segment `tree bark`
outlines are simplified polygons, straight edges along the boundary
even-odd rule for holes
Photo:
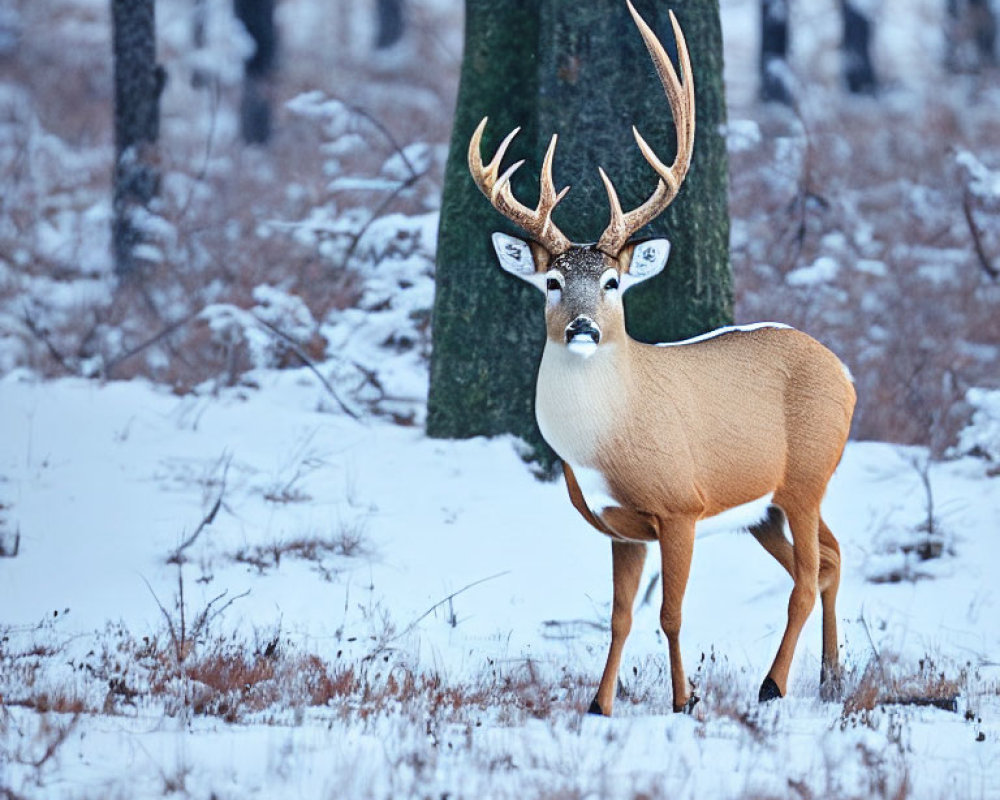
[[[489,235],[497,229],[517,236],[524,234],[492,208],[470,179],[466,155],[473,130],[483,116],[490,115],[482,149],[488,159],[504,135],[520,124],[522,131],[512,149],[528,162],[515,176],[514,191],[527,199],[536,188],[541,154],[534,152],[537,91],[538,10],[537,0],[466,0],[465,44],[455,118],[445,177],[438,239],[431,367],[427,425],[428,435],[443,439],[512,433],[525,439],[539,452],[546,452],[533,415],[533,390],[544,333],[542,311],[535,290],[499,270]]]
[[[523,233],[493,209],[471,181],[466,160],[469,139],[481,116],[490,115],[483,146],[484,157],[490,159],[501,138],[519,124],[523,129],[510,148],[508,161],[527,159],[514,178],[514,193],[528,205],[535,205],[541,159],[552,132],[561,134],[554,167],[557,186],[574,186],[555,213],[558,226],[577,241],[594,241],[608,222],[609,207],[596,167],[603,166],[614,180],[624,205],[637,205],[653,191],[657,179],[631,138],[633,121],[664,161],[672,161],[675,145],[670,109],[638,32],[621,0],[594,0],[590,3],[466,0],[466,46],[441,210],[427,431],[432,437],[453,438],[512,433],[529,442],[535,459],[549,465],[554,457],[540,437],[533,414],[534,386],[545,334],[543,302],[536,290],[499,270],[489,237],[496,230],[523,237]],[[626,295],[626,313],[631,335],[646,341],[672,340],[696,334],[732,320],[726,196],[727,158],[721,127],[725,121],[718,0],[678,0],[672,4],[687,38],[695,75],[698,123],[692,168],[675,204],[642,234],[672,238],[674,251],[665,273]],[[649,0],[635,4],[669,50],[675,47],[665,5]]]
[[[759,92],[761,100],[790,104],[792,99],[791,89],[788,80],[789,9],[787,0],[761,0],[760,6],[761,20],[761,42],[759,66],[760,83]]]
[[[148,207],[158,190],[159,176],[156,161],[156,145],[159,129],[159,99],[165,80],[165,73],[156,63],[155,12],[153,0],[112,0],[115,159],[113,174],[113,192],[112,247],[115,271],[120,281],[137,276],[141,264],[136,252],[143,239],[142,227],[137,220],[137,212]]]

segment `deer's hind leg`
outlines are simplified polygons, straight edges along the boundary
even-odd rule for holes
[[[819,565],[818,588],[822,605],[822,658],[820,679],[821,695],[825,699],[835,699],[839,691],[840,682],[836,611],[836,600],[840,579],[840,549],[837,541],[821,516],[818,523]],[[793,545],[785,535],[786,514],[779,506],[771,505],[766,518],[749,529],[757,540],[795,580],[795,557]]]
[[[820,680],[821,697],[826,700],[836,699],[840,691],[840,679],[836,611],[836,600],[839,587],[841,562],[839,543],[821,517],[818,525],[820,560],[818,586],[822,603],[822,658]]]
[[[759,700],[764,701],[783,696],[786,692],[788,676],[795,647],[802,629],[815,604],[819,586],[820,562],[819,517],[819,502],[801,502],[790,496],[780,497],[776,492],[775,503],[785,511],[792,533],[792,576],[794,584],[789,598],[786,628],[773,663],[760,689]]]

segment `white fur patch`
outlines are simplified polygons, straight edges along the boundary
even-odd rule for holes
[[[572,353],[583,358],[588,358],[596,352],[598,346],[590,336],[579,335],[573,337],[567,344],[567,349]]]
[[[776,322],[760,322],[744,325],[723,327],[685,340],[674,342],[659,343],[655,346],[665,347],[682,346],[704,341],[729,333],[736,332],[748,332],[765,328],[782,329],[792,329],[789,325]]]
[[[492,236],[493,245],[502,269],[530,283],[545,293],[547,276],[536,272],[536,266],[528,243],[517,238],[496,231]]]
[[[572,465],[596,463],[599,445],[614,426],[624,404],[623,383],[620,373],[623,365],[614,342],[603,343],[588,359],[573,354],[566,345],[548,340],[544,348],[536,388],[535,414],[542,435],[560,457]]]
[[[604,509],[610,507],[615,507],[619,505],[610,494],[610,490],[603,474],[598,470],[593,468],[571,465],[572,470],[588,507],[596,516],[600,516]]]
[[[640,282],[659,274],[665,266],[669,255],[671,246],[668,239],[653,239],[636,245],[633,251],[628,269],[621,277],[621,288],[623,292],[632,286]]]
[[[696,523],[696,536],[708,536],[740,530],[745,530],[765,519],[774,494],[770,493],[751,502],[731,508],[714,516],[700,520]]]

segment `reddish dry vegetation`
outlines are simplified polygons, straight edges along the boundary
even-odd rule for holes
[[[9,683],[7,696],[0,695],[0,706],[22,706],[43,712],[120,714],[140,706],[174,715],[190,713],[220,718],[228,722],[278,721],[309,708],[323,708],[338,716],[365,719],[386,714],[427,717],[440,721],[472,722],[478,713],[494,708],[510,721],[533,717],[547,718],[559,710],[581,711],[593,690],[588,681],[563,669],[559,680],[544,676],[530,659],[501,667],[492,661],[476,678],[455,682],[436,672],[415,671],[378,648],[367,656],[348,660],[340,651],[329,661],[313,653],[301,652],[277,637],[256,646],[232,638],[216,637],[203,642],[189,637],[179,644],[171,634],[137,639],[122,628],[109,629],[83,661],[75,662],[65,651],[40,648],[18,653],[0,649],[0,666]],[[73,672],[64,689],[55,689],[50,667],[68,663]]]
[[[863,720],[878,707],[892,705],[932,706],[954,712],[958,710],[957,702],[967,681],[966,670],[961,670],[954,676],[948,674],[929,657],[921,658],[915,670],[911,665],[902,663],[894,657],[880,656],[870,660],[858,676],[852,676],[847,680],[852,684],[843,701],[843,715],[845,719],[857,717]]]

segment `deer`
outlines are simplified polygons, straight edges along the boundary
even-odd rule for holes
[[[610,221],[596,243],[572,243],[553,222],[552,211],[570,189],[555,190],[552,169],[558,134],[552,136],[541,166],[539,200],[534,210],[514,197],[510,179],[523,160],[500,172],[501,162],[519,127],[504,138],[488,165],[482,161],[481,140],[489,118],[482,119],[469,141],[468,162],[473,181],[499,212],[528,234],[527,240],[496,232],[491,237],[500,267],[545,294],[545,339],[535,388],[535,416],[542,435],[561,460],[570,502],[591,526],[611,539],[613,590],[608,657],[589,713],[611,716],[624,644],[632,627],[633,607],[650,542],[659,544],[662,597],[659,622],[667,641],[674,712],[690,711],[699,698],[688,689],[680,649],[682,606],[698,526],[707,520],[749,509],[757,515],[747,529],[792,578],[784,634],[757,697],[761,703],[785,696],[792,659],[799,635],[819,596],[822,604],[821,695],[832,698],[839,681],[836,606],[841,564],[839,543],[821,516],[820,505],[847,443],[856,397],[850,372],[834,353],[807,334],[778,322],[726,327],[683,341],[659,345],[640,343],[627,335],[622,296],[629,288],[662,272],[670,253],[669,239],[632,240],[633,235],[674,201],[690,167],[695,134],[695,99],[690,57],[684,35],[673,11],[669,12],[682,80],[652,29],[626,0],[667,98],[676,131],[676,156],[667,167],[633,126],[633,134],[641,154],[659,178],[656,187],[642,205],[623,213],[614,185],[601,167],[597,168],[610,204]]]

